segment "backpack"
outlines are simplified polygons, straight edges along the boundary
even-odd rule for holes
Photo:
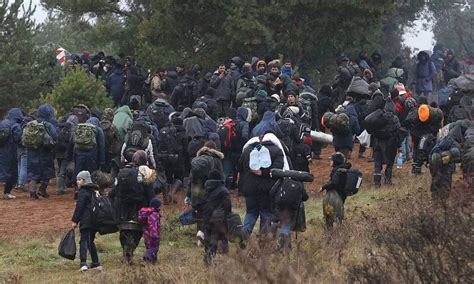
[[[73,139],[74,147],[77,149],[81,150],[85,150],[87,151],[93,149],[96,144],[97,144],[96,137],[96,126],[92,124],[88,123],[80,123],[75,127],[74,132]]]
[[[11,136],[11,128],[8,126],[3,125],[2,126],[3,122],[0,122],[0,146],[3,146],[7,144]]]
[[[128,202],[139,202],[143,200],[144,194],[144,190],[142,185],[138,181],[138,177],[139,173],[138,169],[130,166],[126,166],[126,167],[120,170],[117,176],[117,186],[118,194],[121,200]]]
[[[170,107],[171,106],[167,103],[162,101],[156,100],[157,101],[153,102],[147,110],[147,114],[154,123],[160,128],[164,126],[168,121],[168,114],[167,112]]]
[[[276,208],[288,208],[296,210],[299,206],[302,200],[303,193],[304,189],[304,186],[302,182],[296,181],[290,178],[284,178],[283,180],[279,180],[274,186],[276,189],[274,200]]]
[[[71,139],[72,135],[72,130],[73,126],[71,123],[67,122],[63,122],[58,124],[58,142],[56,146],[58,150],[66,150]]]
[[[339,113],[332,116],[329,122],[329,127],[334,134],[339,135],[345,135],[350,133],[350,120],[348,115],[344,113]]]
[[[257,100],[255,97],[250,97],[252,98],[246,98],[243,100],[242,107],[245,107],[249,109],[251,113],[251,122],[255,122],[258,121],[259,118],[257,110],[258,109],[258,105]]]
[[[349,169],[347,172],[346,176],[346,180],[344,188],[344,192],[345,192],[347,196],[355,195],[359,190],[362,183],[362,172],[356,169]]]
[[[229,118],[220,118],[218,121],[218,125],[217,132],[219,136],[221,142],[221,146],[223,150],[227,150],[231,149],[233,143],[237,135],[236,125],[235,124],[233,120]]]
[[[177,134],[177,129],[172,125],[165,127],[160,129],[159,134],[159,138],[160,140],[157,148],[158,156],[160,160],[168,165],[173,165],[177,163],[179,159],[179,155],[181,151],[182,146],[178,143]]]
[[[110,121],[106,120],[102,120],[104,121],[100,121],[100,127],[103,131],[106,143],[106,149],[108,153],[116,154],[120,152],[120,149],[121,145],[120,140],[116,126]]]
[[[104,195],[101,195],[98,191],[94,191],[92,195],[92,220],[95,228],[97,228],[101,234],[102,228],[110,226],[116,226],[115,217],[115,211],[113,207],[112,203],[109,197]]]
[[[139,150],[146,150],[148,146],[150,139],[149,134],[151,131],[150,126],[144,121],[134,121],[131,127],[128,131],[125,137],[126,144],[127,144],[124,152],[124,156],[127,161],[131,161],[134,153]]]
[[[53,145],[54,143],[52,139],[47,130],[46,126],[44,122],[39,122],[36,120],[31,121],[26,124],[22,134],[21,141],[23,146],[29,149],[37,149],[43,146],[49,145]]]
[[[252,82],[248,82],[243,80],[243,82],[239,88],[236,92],[236,100],[237,106],[241,106],[245,98],[250,98],[254,97],[255,91],[255,84]]]

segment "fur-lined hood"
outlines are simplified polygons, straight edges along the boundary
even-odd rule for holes
[[[204,146],[198,151],[196,156],[199,156],[207,154],[207,153],[212,154],[216,156],[220,159],[222,159],[224,158],[224,154],[221,152],[214,149],[212,149],[208,147]]]

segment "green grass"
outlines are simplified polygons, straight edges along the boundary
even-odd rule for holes
[[[263,276],[265,264],[275,270],[275,279],[286,279],[278,276],[279,271],[286,271],[285,277],[301,275],[318,282],[344,282],[345,267],[352,264],[360,263],[366,256],[366,251],[371,245],[367,239],[368,230],[364,215],[376,218],[385,218],[390,222],[390,217],[380,214],[385,206],[391,206],[395,201],[400,202],[407,198],[424,198],[428,193],[428,175],[408,183],[400,179],[394,179],[399,186],[385,187],[377,190],[366,185],[357,195],[348,198],[345,205],[346,219],[342,229],[329,233],[323,227],[321,196],[311,196],[306,205],[307,232],[299,233],[297,242],[293,237],[293,248],[288,257],[273,253],[271,249],[264,261],[252,256],[251,248],[242,262],[237,259],[238,253],[232,253],[228,256],[218,256],[218,265],[211,269],[205,267],[202,260],[203,248],[195,246],[195,226],[180,226],[178,218],[179,211],[165,211],[166,217],[162,225],[162,238],[159,255],[160,263],[154,266],[143,267],[138,264],[144,251],[143,239],[135,254],[135,264],[131,269],[121,264],[121,249],[117,234],[96,237],[96,242],[100,259],[105,269],[102,273],[92,272],[83,273],[78,272],[79,260],[69,261],[58,256],[57,249],[62,232],[54,232],[17,238],[0,238],[0,282],[34,283],[125,283],[138,282],[142,283],[173,282],[201,283],[206,282],[231,282],[241,280],[250,275]],[[233,208],[243,216],[244,208]],[[291,273],[292,269],[298,270],[296,274]],[[233,246],[232,251],[238,250]]]

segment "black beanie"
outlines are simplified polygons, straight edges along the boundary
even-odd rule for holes
[[[150,202],[150,207],[157,209],[159,209],[161,206],[161,200],[158,198],[157,197],[153,198]]]

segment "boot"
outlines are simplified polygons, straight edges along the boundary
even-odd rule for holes
[[[37,198],[38,200],[38,196],[36,192],[36,184],[33,182],[31,182],[30,185],[29,193],[30,195],[30,199],[36,200]]]
[[[377,188],[381,187],[381,182],[382,178],[381,174],[374,174],[374,184]]]
[[[412,174],[419,175],[423,174],[422,173],[421,167],[416,165],[417,164],[413,164],[412,167]]]
[[[290,235],[280,234],[277,243],[277,250],[281,253],[287,253],[290,247]]]
[[[47,188],[47,184],[41,183],[41,184],[39,188],[38,195],[45,198],[49,198],[49,195],[46,190]]]
[[[27,192],[27,190],[26,190],[24,185],[23,184],[19,184],[16,189],[17,189],[18,192]]]
[[[57,181],[57,188],[56,190],[57,194],[61,195],[65,193],[67,188],[66,187],[65,182],[65,178],[61,176],[58,176]]]
[[[384,173],[384,184],[388,185],[392,185],[392,169],[386,169]]]

